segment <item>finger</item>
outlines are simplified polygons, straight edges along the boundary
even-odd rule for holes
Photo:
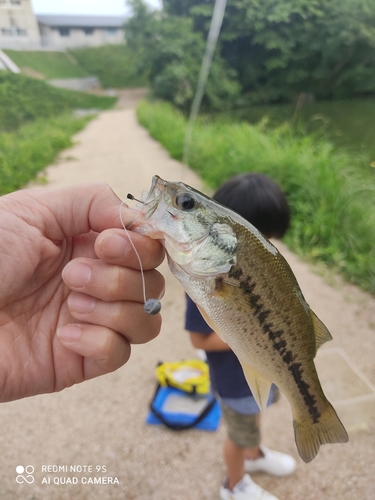
[[[95,325],[81,324],[68,324],[58,329],[57,336],[61,344],[68,349],[78,354],[84,358],[84,363],[83,367],[84,373],[84,379],[89,379],[114,371],[126,363],[130,357],[131,349],[128,341],[121,335],[114,331],[107,328]]]
[[[5,199],[5,203],[11,203],[14,210],[19,210],[20,217],[41,230],[45,236],[53,240],[60,240],[65,238],[87,233],[91,230],[99,232],[109,228],[118,228],[122,227],[120,216],[121,201],[109,186],[103,183],[91,183],[50,190],[26,190],[10,194]],[[135,218],[136,211],[124,204],[121,209],[123,221],[126,226]],[[29,210],[24,209],[29,206]]]
[[[125,262],[127,266],[139,269],[139,258],[141,261],[143,269],[151,269],[160,265],[164,258],[164,249],[158,241],[138,234],[131,231],[127,231],[115,229],[109,229],[98,235],[95,244],[95,250],[98,257],[106,262],[124,265]],[[131,242],[132,241],[136,249],[136,252]]]
[[[69,296],[67,302],[70,313],[74,318],[80,322],[85,322],[105,327],[118,332],[126,338],[130,343],[141,344],[148,342],[157,336],[161,328],[161,314],[149,315],[144,311],[143,304],[129,301],[115,302],[104,302],[88,295],[72,292]]]
[[[155,297],[160,298],[164,293],[164,278],[158,271],[152,270],[143,272],[145,290],[143,288],[143,282],[141,273],[137,270],[115,265],[110,265],[98,259],[90,259],[80,258],[74,260],[67,264],[62,273],[63,280],[71,290],[78,291],[92,296],[105,301],[121,301],[129,300],[137,302],[144,302],[144,290],[148,297]]]

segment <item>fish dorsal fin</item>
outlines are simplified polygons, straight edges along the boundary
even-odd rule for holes
[[[316,341],[316,351],[326,342],[332,340],[332,337],[330,333],[326,327],[322,322],[311,309],[309,311],[313,324]]]
[[[252,394],[258,405],[263,412],[266,409],[270,391],[271,382],[266,379],[251,367],[245,363],[240,361],[247,382],[251,390]]]

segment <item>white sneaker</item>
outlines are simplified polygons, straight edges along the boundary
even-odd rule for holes
[[[277,476],[284,476],[293,473],[296,467],[296,461],[289,455],[279,452],[271,450],[260,444],[260,449],[264,456],[255,460],[245,459],[245,472],[255,472],[260,471]]]
[[[252,481],[252,480],[248,474],[245,474],[241,481],[237,483],[233,490],[229,490],[223,483],[220,489],[220,494],[221,500],[279,500],[278,498],[268,492]]]

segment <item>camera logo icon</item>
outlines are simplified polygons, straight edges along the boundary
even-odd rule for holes
[[[34,482],[34,478],[33,474],[35,469],[32,465],[28,465],[25,467],[21,465],[20,465],[16,467],[16,471],[17,475],[16,478],[16,482],[19,484],[28,483],[26,484],[31,484]]]

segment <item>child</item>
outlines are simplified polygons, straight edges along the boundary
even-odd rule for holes
[[[279,500],[253,482],[247,472],[262,471],[279,476],[291,474],[295,468],[295,461],[291,456],[270,450],[260,444],[261,439],[259,427],[260,420],[259,409],[252,395],[244,376],[241,365],[229,347],[205,322],[194,303],[187,296],[187,304],[185,328],[189,331],[193,345],[197,348],[206,351],[207,361],[209,365],[212,388],[220,403],[228,435],[224,444],[224,458],[227,470],[227,476],[220,489],[221,500]],[[276,183],[263,174],[247,173],[231,178],[220,187],[213,197],[217,201],[238,213],[252,224],[268,238],[281,238],[289,227],[290,217],[289,206],[283,193]],[[270,395],[269,404],[277,399],[277,389],[273,386]]]

